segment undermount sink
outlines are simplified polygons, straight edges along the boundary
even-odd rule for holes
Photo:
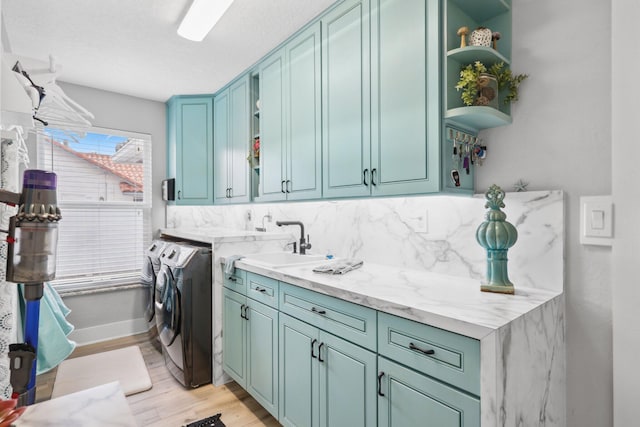
[[[301,255],[296,253],[286,252],[275,252],[271,253],[259,253],[246,255],[244,259],[271,268],[280,268],[304,264],[319,263],[326,259],[326,257],[322,255],[308,255],[310,254]]]

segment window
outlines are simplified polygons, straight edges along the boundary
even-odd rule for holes
[[[64,130],[47,128],[45,134],[38,137],[37,161],[38,168],[55,172],[57,176],[57,197],[62,216],[59,226],[56,278],[53,284],[60,292],[82,289],[138,283],[142,264],[144,248],[149,244],[151,236],[151,136],[104,129],[92,128],[80,136]]]

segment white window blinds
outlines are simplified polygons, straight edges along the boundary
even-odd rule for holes
[[[47,135],[39,136],[37,157],[39,168],[55,172],[58,177],[58,202],[62,215],[59,225],[56,278],[53,284],[59,291],[66,291],[124,284],[138,283],[142,264],[143,250],[151,240],[151,138],[147,135],[93,128],[84,135],[79,136],[57,129],[47,129]]]

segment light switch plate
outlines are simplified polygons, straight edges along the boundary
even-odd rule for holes
[[[611,196],[586,196],[580,198],[580,205],[581,209],[580,216],[580,244],[612,246],[613,238],[613,205]]]

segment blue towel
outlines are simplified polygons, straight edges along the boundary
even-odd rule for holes
[[[37,363],[36,374],[39,375],[52,369],[58,365],[70,355],[76,347],[76,343],[66,338],[75,328],[65,319],[71,310],[65,305],[57,292],[50,284],[46,283],[43,290],[43,295],[40,301],[40,313],[38,333]],[[25,302],[23,285],[20,285],[19,290],[22,314],[24,319]]]
[[[235,271],[235,262],[245,257],[241,255],[231,255],[233,256],[226,257],[225,260],[225,274],[233,274]]]

